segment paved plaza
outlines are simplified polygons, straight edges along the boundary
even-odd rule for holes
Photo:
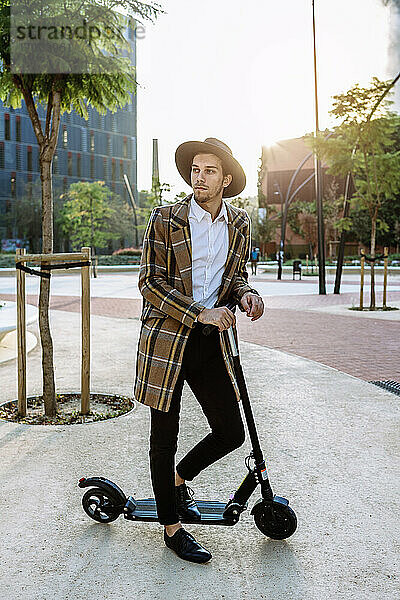
[[[392,600],[399,596],[398,459],[399,397],[368,383],[368,379],[399,378],[398,366],[400,321],[397,312],[367,317],[344,309],[357,301],[357,281],[348,279],[340,296],[318,296],[317,282],[277,282],[261,273],[250,282],[263,294],[267,309],[264,318],[254,323],[238,314],[241,357],[274,493],[288,497],[298,517],[298,529],[289,540],[275,541],[261,536],[248,509],[235,527],[186,526],[214,555],[207,566],[183,562],[164,546],[160,525],[128,522],[121,518],[106,526],[91,521],[82,510],[78,481],[81,476],[103,475],[117,482],[126,493],[141,497],[152,495],[148,461],[149,409],[140,405],[123,417],[86,425],[62,426],[35,426],[0,421],[0,443],[2,449],[0,511],[1,560],[0,597],[5,600],[88,600],[120,600],[137,596],[145,600],[182,600],[188,598],[210,600],[252,600],[276,598],[287,600]],[[132,394],[140,305],[136,274],[102,275],[92,281],[92,345],[91,388],[93,392]],[[80,350],[79,275],[58,275],[52,278],[51,326],[53,331],[57,390],[66,392],[80,390]],[[244,460],[250,449],[248,439],[243,446],[200,474],[192,483],[196,498],[227,499],[246,474]],[[185,385],[178,453],[178,459],[208,431],[205,419],[189,389]],[[16,360],[0,363],[1,401],[16,398]],[[41,353],[39,344],[28,355],[28,394],[41,393]],[[0,299],[13,299],[15,281],[0,277]],[[393,280],[387,303],[400,305],[400,286]],[[36,302],[37,278],[27,277],[28,302]],[[249,509],[258,498],[257,491],[249,501]]]
[[[366,380],[400,380],[400,311],[358,313],[348,309],[359,304],[359,284],[355,274],[344,276],[340,295],[333,295],[333,276],[327,276],[327,296],[318,295],[318,278],[305,278],[301,281],[286,278],[279,282],[270,274],[263,274],[261,270],[259,275],[250,277],[250,282],[263,296],[266,308],[265,316],[255,325],[238,311],[238,329],[241,340],[287,352],[313,360]],[[137,285],[138,276],[136,272],[126,273],[99,273],[98,278],[91,278],[91,313],[102,316],[138,319],[141,311],[141,297]],[[53,275],[52,282],[51,309],[69,312],[80,312],[80,275]],[[400,274],[389,279],[387,305],[400,308]],[[15,279],[10,277],[0,277],[0,299],[15,300]],[[36,277],[26,277],[27,302],[36,305],[39,283]],[[382,305],[382,276],[377,276],[377,306]],[[364,305],[369,303],[368,279],[365,280]]]

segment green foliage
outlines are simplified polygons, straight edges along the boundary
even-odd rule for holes
[[[239,196],[234,198],[228,199],[228,202],[234,206],[238,208],[244,209],[250,215],[252,211],[256,208],[257,208],[255,200],[255,198],[251,197],[247,197],[243,198]]]
[[[182,191],[182,192],[179,193],[175,195],[174,201],[176,202],[183,199],[187,197],[188,195],[187,193]]]
[[[74,110],[87,120],[89,105],[104,115],[107,109],[113,111],[128,104],[135,89],[135,68],[123,53],[128,46],[122,32],[110,41],[104,41],[104,36],[93,38],[88,44],[86,39],[69,43],[69,39],[62,39],[52,46],[51,51],[25,52],[21,44],[14,44],[12,49],[18,51],[23,64],[30,66],[32,56],[42,68],[34,67],[35,72],[30,74],[29,69],[11,69],[10,50],[10,0],[0,0],[0,98],[6,106],[19,107],[24,99],[39,148],[39,158],[42,189],[42,252],[48,254],[54,252],[53,237],[53,218],[52,163],[57,144],[61,113]],[[86,4],[76,0],[61,3],[54,0],[45,0],[45,3],[30,3],[29,9],[46,22],[56,15],[59,23],[75,23],[87,17],[90,24],[102,31],[118,28],[123,19],[116,11],[131,15],[138,15],[146,19],[156,17],[160,10],[157,4],[148,5],[136,0],[93,0]],[[65,208],[74,219],[69,223],[63,223],[64,230],[69,234],[76,245],[100,245],[116,236],[106,229],[104,222],[111,219],[114,211],[105,205],[105,197],[100,188],[95,195],[82,188],[82,199],[75,196],[74,188]],[[46,416],[53,416],[57,411],[51,334],[46,322],[48,317],[50,281],[42,279],[39,308],[42,318],[39,322],[42,346],[43,392]],[[45,109],[46,115],[44,124],[39,118],[38,107],[41,103]],[[25,5],[14,2],[13,9],[22,10],[24,16]],[[71,18],[65,19],[65,10]],[[90,68],[82,68],[82,62]],[[87,201],[91,205],[88,214]],[[78,69],[70,68],[78,65]]]
[[[293,231],[305,239],[306,243],[315,246],[317,242],[317,219],[316,202],[313,200],[309,202],[305,201],[297,201],[290,203],[288,211],[288,223]],[[338,192],[339,184],[334,180],[325,188],[323,199],[324,213],[325,235],[327,241],[337,239],[337,233],[344,224],[340,216],[343,205],[343,198]]]
[[[118,195],[112,192],[108,204],[111,211],[108,217],[105,218],[104,226],[109,233],[114,237],[109,237],[109,242],[112,239],[120,239],[122,244],[127,240],[131,240],[132,244],[135,239],[135,230],[133,210],[130,204],[129,204]]]
[[[52,93],[57,89],[61,97],[61,112],[75,110],[81,117],[88,118],[87,103],[103,114],[109,109],[114,111],[125,104],[130,100],[130,93],[135,90],[135,72],[131,62],[121,53],[129,47],[122,34],[113,37],[113,42],[105,45],[106,36],[92,38],[90,41],[82,39],[81,43],[74,37],[74,44],[68,44],[68,40],[60,40],[56,44],[52,43],[52,51],[56,51],[58,63],[54,72],[49,71],[49,62],[54,59],[49,52],[43,59],[43,68],[40,73],[19,75],[11,72],[10,49],[10,0],[0,0],[0,57],[2,61],[2,71],[0,75],[0,97],[5,104],[15,108],[20,106],[25,93],[29,93],[37,102],[47,106]],[[64,5],[56,0],[47,0],[44,6],[30,3],[29,14],[42,20],[50,16],[55,16],[72,23],[78,19],[80,23],[85,18],[88,23],[102,29],[109,26],[117,33],[122,24],[120,10],[143,19],[154,20],[162,10],[158,4],[148,4],[134,0],[93,0],[86,4],[73,0]],[[74,73],[69,72],[69,66],[66,62],[64,73],[62,67],[63,55],[76,45],[75,56],[69,55],[70,62],[90,67],[90,61],[97,61],[102,68],[95,73],[91,72],[89,68],[85,71]],[[14,15],[19,3],[13,3]],[[18,48],[18,44],[14,44],[14,53]],[[124,19],[125,26],[129,20]]]
[[[266,198],[263,192],[262,187],[262,182],[263,182],[266,170],[266,165],[262,155],[259,159],[257,174],[257,192],[258,206],[261,207],[266,205]]]
[[[276,209],[274,207],[268,206],[263,217],[258,219],[253,229],[253,238],[261,244],[265,244],[275,240],[276,230],[280,224],[277,213]]]
[[[316,140],[308,135],[307,141],[313,148],[328,164],[330,173],[344,177],[351,171],[355,188],[351,203],[352,209],[349,219],[339,221],[340,227],[356,234],[357,239],[365,239],[365,220],[362,213],[369,215],[371,254],[375,254],[376,232],[387,232],[389,227],[385,219],[384,206],[393,201],[400,192],[400,147],[396,143],[400,126],[400,117],[395,113],[390,112],[389,107],[392,103],[385,95],[392,83],[373,78],[369,87],[363,88],[356,84],[348,92],[334,96],[333,108],[330,113],[341,121],[330,138],[324,140],[324,134],[320,134]]]
[[[64,201],[60,217],[60,227],[64,234],[68,236],[72,243],[74,249],[79,250],[82,246],[99,247],[105,246],[109,240],[116,239],[119,235],[110,231],[109,223],[116,211],[110,207],[111,192],[105,185],[103,181],[91,182],[79,182],[71,184],[69,191],[61,196]]]
[[[41,218],[42,204],[40,179],[39,175],[35,181],[26,183],[23,193],[16,202],[12,202],[9,211],[2,215],[5,227],[15,230],[17,238],[26,239],[29,243],[29,252],[34,253],[40,253],[41,228],[42,222]],[[61,193],[61,186],[54,187],[54,195],[56,199],[54,206],[54,237],[57,243],[57,247],[60,247],[62,242],[62,234],[58,224],[60,217],[61,202],[58,200]]]
[[[133,265],[138,265],[140,262],[140,258],[141,252],[139,249],[139,254],[125,254],[117,252],[110,255],[98,255],[98,262],[99,266],[112,266],[119,265],[117,266],[126,265],[128,266]]]

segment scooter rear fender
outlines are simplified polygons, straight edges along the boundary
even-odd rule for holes
[[[87,478],[81,478],[78,483],[79,488],[96,487],[102,489],[110,494],[118,503],[125,504],[127,500],[125,495],[119,486],[110,480],[103,477],[91,477]]]

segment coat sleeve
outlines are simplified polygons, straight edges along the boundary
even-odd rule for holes
[[[249,259],[250,253],[251,229],[250,220],[246,212],[244,210],[245,216],[245,225],[241,232],[245,237],[245,241],[242,254],[240,258],[237,270],[233,278],[233,282],[231,290],[231,296],[236,303],[238,303],[239,309],[243,312],[244,310],[240,304],[241,297],[247,292],[251,292],[258,295],[260,294],[248,284],[248,274],[246,266]]]
[[[168,284],[167,277],[167,243],[162,213],[159,208],[155,208],[152,213],[144,236],[138,287],[145,300],[162,312],[171,317],[192,328],[197,317],[205,307]]]

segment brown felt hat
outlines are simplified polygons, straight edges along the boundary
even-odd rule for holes
[[[228,198],[239,195],[243,190],[246,184],[246,177],[242,167],[237,160],[233,157],[231,149],[223,142],[215,138],[206,138],[204,142],[196,141],[190,141],[182,143],[177,149],[175,155],[176,165],[180,174],[188,185],[191,187],[191,169],[194,156],[201,153],[212,154],[216,155],[222,160],[226,174],[232,174],[232,182],[224,190],[223,197]]]

